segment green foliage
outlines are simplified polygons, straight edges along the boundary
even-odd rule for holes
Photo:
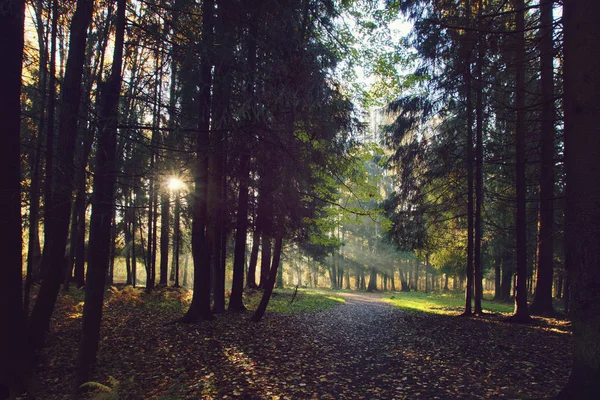
[[[83,389],[95,392],[93,396],[89,400],[115,400],[119,399],[119,381],[111,376],[109,378],[109,385],[107,385],[97,382],[92,381],[83,383],[80,387],[80,389]]]

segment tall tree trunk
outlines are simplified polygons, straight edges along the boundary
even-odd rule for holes
[[[133,198],[132,205],[130,212],[131,218],[131,246],[132,268],[132,286],[135,288],[137,284],[137,264],[136,239],[135,241],[136,233],[136,221],[137,217],[136,213],[137,207],[137,196],[135,195],[136,191],[136,178],[135,167],[132,174],[132,184],[131,189],[133,194]],[[136,156],[134,155],[132,158]]]
[[[21,81],[24,39],[24,1],[12,1],[0,14],[0,53],[3,57],[0,67],[0,85],[2,92],[0,99],[0,116],[3,145],[0,150],[0,208],[0,241],[3,247],[0,286],[0,321],[3,321],[3,337],[0,343],[0,394],[13,398],[19,395],[25,380],[25,359],[23,355],[25,351],[25,314],[23,309],[22,286],[22,252],[20,167]]]
[[[77,0],[77,7],[72,20],[68,60],[61,92],[62,102],[60,117],[58,141],[61,151],[57,158],[57,166],[56,170],[61,172],[55,178],[55,187],[52,198],[51,205],[46,214],[46,227],[48,240],[45,244],[42,259],[42,269],[45,275],[30,319],[29,333],[31,348],[35,352],[43,346],[44,342],[64,271],[64,258],[68,234],[71,205],[73,174],[73,158],[77,128],[78,111],[81,95],[81,86],[85,57],[87,30],[92,18],[93,0]]]
[[[212,63],[213,22],[214,0],[204,0],[202,7],[203,22],[202,33],[204,50],[200,68],[201,72],[201,80],[199,96],[199,131],[196,143],[196,158],[194,176],[193,215],[192,224],[192,250],[194,265],[194,293],[190,307],[182,319],[182,322],[196,322],[201,319],[212,319],[210,305],[210,283],[211,279],[210,263],[214,232],[210,232],[207,228],[207,223],[210,219],[207,213],[210,211],[207,186],[208,186],[208,170],[210,162],[209,145],[210,113],[211,109]]]
[[[54,154],[55,146],[55,140],[54,136],[55,132],[56,88],[56,50],[58,30],[58,20],[59,16],[58,5],[58,0],[52,0],[52,18],[50,52],[49,78],[48,99],[48,118],[46,136],[46,159],[45,170],[44,193],[44,247],[52,241],[51,229],[47,229],[47,225],[51,225],[53,210],[53,198],[54,182],[55,158]],[[47,274],[44,270],[43,255],[42,256],[42,263],[40,263],[40,274]],[[76,121],[72,123],[76,130]],[[85,50],[85,44],[81,50]],[[71,117],[76,119],[76,116]]]
[[[467,139],[466,159],[467,173],[467,254],[466,276],[467,278],[465,296],[465,310],[463,314],[467,316],[472,314],[472,308],[474,272],[474,198],[474,174],[473,168],[474,164],[473,147],[472,113],[471,74],[470,69],[471,63],[468,59],[465,66],[464,80],[465,78]],[[467,0],[466,3],[470,15],[470,2],[471,1]],[[468,49],[469,55],[472,49]],[[470,24],[470,16],[468,19]]]
[[[230,102],[232,86],[231,66],[235,63],[233,56],[235,41],[233,34],[235,30],[232,23],[234,11],[230,0],[218,0],[217,5],[217,16],[215,20],[215,66],[213,80],[213,99],[212,103],[213,109],[212,116],[211,147],[213,151],[213,163],[210,168],[210,185],[213,189],[209,189],[215,196],[213,203],[214,221],[213,266],[214,275],[213,282],[213,312],[225,312],[225,255],[222,247],[226,245],[225,220],[225,208],[227,203],[225,197],[225,165],[227,160],[226,149],[227,133],[230,123]]]
[[[181,225],[180,221],[181,215],[181,201],[180,192],[177,190],[175,193],[174,227],[173,250],[173,266],[172,270],[174,271],[174,287],[179,287],[179,274],[180,276],[179,266],[181,234]]]
[[[278,234],[275,240],[275,246],[273,254],[273,261],[269,273],[268,278],[265,284],[263,295],[259,304],[255,312],[251,318],[251,320],[257,322],[261,320],[265,312],[273,291],[275,283],[278,268],[280,263],[282,246],[283,236],[282,234]]]
[[[484,200],[483,179],[483,126],[484,122],[483,109],[483,77],[482,73],[484,60],[485,42],[484,27],[482,22],[483,6],[483,0],[478,0],[478,21],[477,25],[480,30],[477,49],[477,59],[475,65],[475,86],[476,94],[475,105],[476,127],[475,150],[475,205],[474,228],[474,314],[482,314],[482,300],[483,296],[482,275],[482,251],[481,247],[482,235],[482,205]]]
[[[556,314],[552,302],[553,258],[554,174],[554,141],[555,133],[554,124],[555,120],[554,103],[554,80],[553,67],[554,53],[553,30],[553,6],[554,0],[540,0],[540,62],[542,94],[541,137],[541,157],[539,189],[539,226],[536,287],[534,300],[529,309],[530,313],[535,315]]]
[[[566,0],[563,4],[564,44],[564,121],[566,184],[566,259],[571,286],[570,314],[573,324],[573,362],[568,382],[559,395],[558,399],[600,399],[600,323],[600,226],[600,188],[597,184],[600,180],[600,170],[597,165],[600,158],[600,126],[597,121],[600,110],[598,95],[600,91],[600,66],[597,46],[600,41],[600,32],[597,28],[598,3],[590,0]]]
[[[28,248],[26,282],[24,288],[24,310],[26,317],[29,311],[30,293],[31,284],[39,278],[39,270],[41,258],[41,250],[39,236],[40,201],[39,200],[41,181],[41,165],[42,151],[44,140],[46,112],[47,85],[48,75],[47,71],[48,63],[47,39],[43,16],[44,1],[39,0],[33,3],[35,12],[39,52],[39,72],[38,76],[39,84],[39,112],[38,129],[36,143],[36,147],[32,150],[30,158],[31,172],[31,183],[29,197],[29,215]]]
[[[244,282],[244,267],[246,255],[246,246],[248,222],[249,195],[248,191],[250,178],[250,149],[244,142],[240,144],[241,148],[239,174],[239,187],[234,255],[233,276],[232,289],[229,304],[229,310],[242,311],[246,309],[243,303],[242,298]],[[255,22],[258,14],[255,7],[248,17],[251,19],[250,30],[246,40],[248,79],[246,83],[245,94],[249,100],[253,99],[254,95],[256,60],[257,47],[256,40],[256,26]],[[253,275],[252,280],[254,278],[255,269]]]
[[[516,19],[515,50],[516,89],[515,96],[516,122],[515,143],[516,165],[516,274],[517,278],[515,302],[515,311],[512,319],[519,322],[525,322],[530,319],[528,310],[527,297],[527,218],[526,195],[527,191],[526,182],[526,145],[525,96],[526,92],[525,83],[525,59],[526,55],[525,46],[525,7],[524,0],[512,0]]]
[[[117,0],[117,17],[115,43],[112,68],[109,79],[103,87],[101,95],[102,106],[99,120],[98,139],[98,148],[96,159],[90,228],[90,255],[87,272],[87,284],[85,290],[85,299],[74,389],[78,390],[81,384],[87,381],[92,367],[96,359],[98,347],[106,278],[110,260],[111,238],[114,203],[114,188],[116,181],[117,135],[118,106],[120,95],[122,78],[121,71],[123,60],[123,54],[125,27],[126,0]]]

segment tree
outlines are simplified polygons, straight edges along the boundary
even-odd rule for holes
[[[22,263],[20,161],[21,89],[21,80],[24,39],[24,1],[4,2],[0,17],[0,52],[4,58],[0,66],[0,86],[3,92],[0,98],[0,115],[3,144],[0,154],[0,230],[0,241],[4,247],[0,284],[0,317],[5,335],[0,344],[0,397],[17,397],[24,383],[25,361],[23,355],[25,351],[25,319],[22,296]]]
[[[194,169],[194,181],[192,235],[192,250],[194,265],[194,294],[189,308],[183,318],[183,322],[195,322],[201,319],[211,319],[210,300],[210,263],[214,232],[210,232],[208,226],[211,219],[208,212],[213,212],[210,208],[208,197],[208,170],[210,163],[209,140],[210,116],[211,105],[212,65],[213,23],[214,4],[213,0],[205,0],[202,7],[202,29],[203,51],[200,68],[201,80],[199,98],[199,116],[198,135],[196,139],[196,157]]]
[[[95,361],[98,347],[106,278],[110,260],[111,239],[114,202],[114,188],[116,180],[117,130],[118,108],[122,79],[121,75],[125,29],[126,0],[117,0],[117,18],[113,62],[109,79],[103,86],[101,97],[102,104],[99,122],[98,151],[97,151],[90,233],[89,259],[87,273],[87,283],[85,291],[85,300],[75,382],[75,391],[87,380],[92,366]]]
[[[540,5],[540,66],[542,93],[541,136],[541,160],[539,185],[540,189],[539,228],[537,266],[537,276],[534,301],[529,307],[530,313],[538,315],[543,314],[553,315],[555,312],[552,301],[553,264],[554,260],[553,234],[554,214],[554,154],[555,140],[554,81],[553,62],[554,58],[553,25],[553,0],[541,0]]]
[[[600,38],[600,33],[595,24],[595,16],[598,10],[598,3],[590,0],[577,1],[567,0],[563,2],[564,40],[564,100],[566,191],[566,260],[571,283],[570,315],[573,322],[574,351],[570,377],[565,387],[559,395],[558,399],[595,399],[600,397],[600,300],[598,289],[600,285],[600,226],[597,222],[600,218],[600,187],[594,183],[600,179],[598,164],[600,157],[600,127],[597,122],[600,106],[597,96],[600,86],[600,60],[596,46]]]
[[[73,162],[77,124],[78,111],[81,95],[81,83],[84,69],[85,53],[88,27],[92,18],[93,0],[78,0],[76,10],[71,21],[69,49],[69,53],[61,93],[62,106],[60,113],[58,136],[58,143],[61,150],[57,158],[56,170],[61,172],[55,177],[51,205],[46,212],[47,241],[44,247],[41,267],[45,275],[40,288],[39,294],[31,314],[28,334],[32,350],[36,351],[42,348],[50,320],[64,273],[64,258],[68,236],[69,222],[71,211],[72,184],[74,176]]]
[[[515,13],[515,58],[514,65],[516,77],[515,94],[516,125],[515,129],[516,181],[516,273],[517,277],[515,303],[515,312],[511,319],[517,322],[525,322],[529,320],[527,297],[527,249],[526,180],[526,121],[525,117],[526,111],[525,62],[526,55],[525,40],[525,7],[524,0],[513,0],[513,6]]]

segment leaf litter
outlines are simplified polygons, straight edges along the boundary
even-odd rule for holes
[[[168,289],[149,295],[129,288],[130,293],[117,290],[109,291],[105,305],[98,361],[93,380],[115,388],[121,399],[386,399],[489,399],[543,398],[554,396],[566,382],[571,361],[571,335],[567,322],[537,317],[532,325],[509,324],[499,315],[491,314],[473,318],[402,311],[381,301],[381,294],[341,293],[347,301],[327,310],[289,315],[268,313],[260,324],[249,321],[250,313],[226,313],[216,315],[214,320],[193,324],[165,325],[182,315],[189,303],[189,292]],[[46,351],[37,373],[36,396],[41,399],[64,399],[69,395],[74,374],[81,318],[81,304],[62,294],[58,301]],[[168,299],[171,306],[159,305]]]

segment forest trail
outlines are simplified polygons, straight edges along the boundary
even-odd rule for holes
[[[428,399],[544,398],[554,395],[566,381],[565,369],[570,363],[570,336],[567,332],[542,326],[510,325],[496,317],[468,318],[403,311],[383,301],[383,293],[328,292],[337,297],[342,296],[346,302],[322,311],[285,315],[267,312],[262,322],[249,322],[250,313],[226,313],[216,315],[214,320],[193,324],[164,325],[174,319],[174,310],[117,299],[111,301],[105,311],[96,379],[104,384],[110,375],[118,381],[119,399],[189,400],[194,399]],[[49,337],[51,350],[40,372],[40,399],[62,399],[69,390],[74,370],[74,359],[80,326],[77,319],[61,319]],[[73,302],[59,306],[67,313],[74,309]]]

